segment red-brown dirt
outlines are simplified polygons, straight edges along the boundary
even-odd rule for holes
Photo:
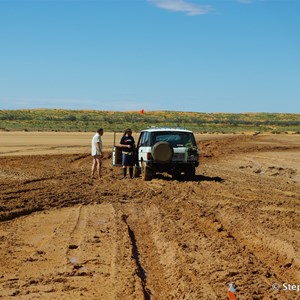
[[[159,175],[150,182],[143,182],[141,178],[121,180],[121,169],[111,166],[111,153],[106,151],[103,166],[103,176],[100,180],[89,178],[91,159],[89,153],[42,155],[30,155],[0,156],[0,298],[7,299],[151,299],[161,300],[176,299],[201,300],[228,299],[226,283],[233,282],[238,286],[237,299],[299,299],[300,291],[272,290],[272,283],[300,285],[300,200],[299,193],[300,139],[298,135],[257,136],[235,135],[229,136],[199,137],[199,146],[201,150],[201,164],[197,169],[197,175],[195,181],[175,181],[165,174]]]

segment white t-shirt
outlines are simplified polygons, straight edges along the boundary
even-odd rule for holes
[[[92,140],[91,147],[92,145],[91,150],[92,148],[91,152],[92,156],[99,155],[101,154],[99,152],[96,145],[98,144],[96,143],[99,143],[99,147],[101,152],[102,152],[102,142],[101,137],[99,133],[97,133],[93,136]]]

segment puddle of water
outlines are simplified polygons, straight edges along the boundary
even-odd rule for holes
[[[74,264],[78,262],[78,259],[75,257],[70,257],[69,260],[72,264]]]

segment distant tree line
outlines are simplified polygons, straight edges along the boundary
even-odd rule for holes
[[[251,131],[255,130],[262,131],[275,131],[282,132],[289,131],[300,132],[300,114],[286,114],[250,113],[238,114],[220,113],[212,114],[214,113],[176,112],[169,111],[149,112],[142,114],[135,112],[90,111],[43,109],[39,110],[0,110],[0,130],[43,130],[66,131],[94,131],[96,127],[100,125],[106,128],[106,130],[122,130],[129,125],[135,131],[151,126],[174,127],[181,127],[201,132],[226,132]]]
[[[194,117],[178,117],[180,116],[174,117],[168,116],[164,117],[160,117],[148,115],[149,116],[143,116],[136,114],[129,114],[105,116],[82,115],[78,116],[71,114],[60,116],[37,115],[25,114],[18,114],[11,112],[13,113],[0,114],[0,120],[13,121],[32,120],[59,121],[63,122],[67,121],[74,122],[82,121],[80,122],[90,122],[101,121],[106,123],[111,124],[118,122],[129,122],[142,122],[152,124],[162,123],[181,124],[195,124],[199,125],[208,124],[226,124],[235,126],[240,125],[244,125],[267,126],[300,126],[300,120],[247,120],[231,118],[224,118],[206,119]]]

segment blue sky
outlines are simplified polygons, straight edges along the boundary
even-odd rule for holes
[[[0,109],[53,108],[111,110],[168,110],[206,112],[281,112],[300,113],[300,0],[122,0],[64,0],[34,0],[28,1],[0,0]]]

